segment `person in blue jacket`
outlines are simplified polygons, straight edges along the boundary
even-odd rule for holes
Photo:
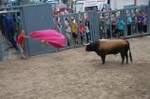
[[[118,18],[117,24],[118,36],[119,38],[119,36],[123,36],[124,34],[123,35],[124,27],[125,24],[122,18],[121,17],[120,15]]]

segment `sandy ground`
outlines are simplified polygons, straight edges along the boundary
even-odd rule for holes
[[[121,60],[120,55],[110,55],[106,57],[106,64],[102,66],[100,57],[93,52],[89,53],[85,52],[83,47],[78,48],[49,54],[31,57],[27,60],[5,61],[0,62],[0,99],[150,99],[150,37],[144,37],[138,38],[130,39],[132,53],[133,59],[133,63],[126,64],[123,66],[121,66]]]

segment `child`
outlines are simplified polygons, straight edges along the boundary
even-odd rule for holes
[[[81,37],[81,43],[84,44],[85,36],[84,26],[80,20],[79,29],[79,30]]]
[[[17,41],[17,45],[19,52],[20,50],[21,56],[22,59],[26,59],[25,55],[24,46],[24,39],[29,37],[27,36],[25,36],[24,31],[23,29],[19,35],[18,35],[17,39],[16,43]]]
[[[78,46],[78,44],[77,37],[78,39],[77,30],[77,24],[74,19],[72,19],[71,26],[71,28],[73,39],[75,45]]]
[[[90,28],[90,23],[88,19],[86,19],[85,24],[85,31],[86,35],[87,43],[91,41]]]

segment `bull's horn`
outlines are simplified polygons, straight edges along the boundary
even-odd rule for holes
[[[91,44],[89,43],[85,44],[84,42],[83,45],[86,45],[84,46]]]

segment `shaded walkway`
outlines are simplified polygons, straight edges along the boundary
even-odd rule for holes
[[[0,48],[1,52],[0,50],[0,55],[3,55],[0,57],[2,61],[3,60],[14,60],[19,58],[19,52],[14,48],[13,47],[10,43],[5,37],[1,35],[1,32],[0,34]]]

